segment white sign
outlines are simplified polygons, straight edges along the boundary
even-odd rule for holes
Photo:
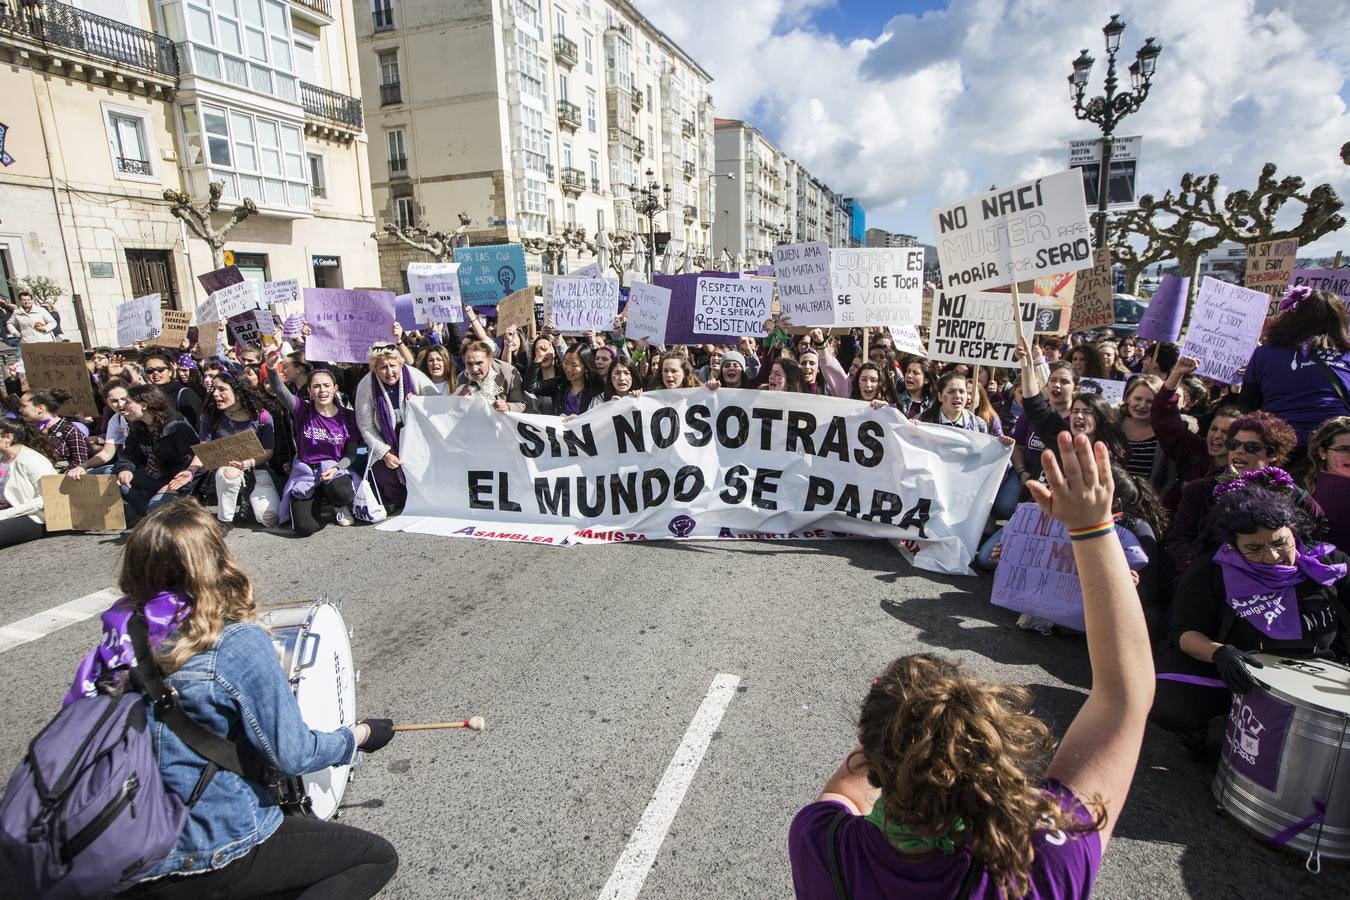
[[[1077,166],[1088,163],[1100,163],[1102,158],[1102,139],[1072,140],[1070,144],[1069,166]],[[1138,161],[1140,157],[1142,138],[1138,136],[1113,138],[1112,159],[1123,161]]]
[[[598,263],[594,262],[569,273],[564,277],[581,278],[601,278],[603,273],[600,270]]]
[[[210,299],[215,302],[217,317],[228,319],[254,309],[263,308],[257,283],[246,280],[225,287],[211,294]]]
[[[737,337],[745,335],[761,336],[765,333],[764,322],[771,317],[773,282],[767,279],[748,278],[742,279],[712,278],[697,278],[692,330],[697,333]]]
[[[209,298],[197,306],[194,315],[195,323],[199,326],[208,322],[218,322],[221,318],[215,299]]]
[[[894,344],[894,348],[897,354],[908,354],[927,357],[927,349],[924,345],[916,325],[903,325],[890,328],[890,333]]]
[[[1265,293],[1244,288],[1210,277],[1204,277],[1198,291],[1180,355],[1199,359],[1200,365],[1195,374],[1213,379],[1225,385],[1239,381],[1239,371],[1246,366],[1257,344],[1264,322],[1269,296]]]
[[[648,339],[651,344],[665,345],[671,289],[639,282],[631,284],[628,302],[625,308],[626,316],[625,336],[631,340]]]
[[[552,281],[552,312],[555,328],[561,333],[583,333],[589,331],[607,331],[611,329],[618,311],[619,285],[617,278],[562,277]]]
[[[420,325],[439,322],[460,323],[464,317],[458,274],[460,263],[410,263],[406,269],[412,299],[415,322]]]
[[[123,302],[117,306],[116,338],[119,347],[126,347],[138,342],[144,342],[158,336],[162,328],[160,294],[154,293]]]
[[[724,388],[650,391],[621,405],[600,403],[565,424],[553,416],[493,412],[469,397],[410,397],[399,449],[409,484],[405,514],[386,528],[434,532],[440,517],[468,520],[496,532],[527,532],[539,524],[570,524],[592,540],[704,539],[771,532],[780,537],[819,537],[834,533],[916,542],[915,564],[929,570],[966,574],[1010,453],[995,438],[955,428],[925,428],[902,424],[894,409],[874,410],[864,402],[809,395]]]
[[[831,282],[835,297],[836,317],[834,325],[849,327],[868,325],[895,326],[921,324],[922,309],[924,249],[919,248],[835,248],[830,251]]]
[[[1136,206],[1135,190],[1142,140],[1139,136],[1113,138],[1112,153],[1108,183],[1108,208],[1115,209],[1132,208]],[[1102,138],[1089,140],[1075,140],[1070,142],[1069,166],[1081,173],[1086,204],[1091,209],[1097,209],[1100,183],[1102,152]]]
[[[271,338],[276,324],[272,313],[268,310],[255,310],[247,311],[227,321],[232,332],[236,345],[248,347],[261,345],[265,338]]]
[[[1116,405],[1123,401],[1124,393],[1127,383],[1123,381],[1080,377],[1076,390],[1080,393],[1091,393],[1099,395],[1111,405]]]
[[[300,303],[300,289],[297,279],[264,282],[263,291],[266,306],[279,314],[298,312],[299,308],[292,305]],[[276,306],[282,306],[284,310],[277,310]]]
[[[933,226],[945,289],[952,291],[978,291],[1031,279],[1039,275],[1075,271],[1091,266],[1092,258],[1091,234],[1079,172],[1070,170],[996,190],[933,210]]]
[[[1017,328],[1013,315],[1013,299],[1010,293],[979,292],[967,294],[955,294],[942,291],[934,304],[933,320],[930,330],[928,358],[932,360],[1015,368],[1018,364],[1014,356],[1018,338]],[[1023,334],[1029,344],[1033,337],[1037,308],[1037,299],[1034,295],[1019,297]]]
[[[835,323],[835,309],[830,276],[830,252],[826,242],[817,241],[804,243],[779,245],[774,248],[774,268],[778,286],[780,312],[789,317],[793,326],[829,326]]]

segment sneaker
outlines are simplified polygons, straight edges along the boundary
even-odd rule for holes
[[[355,520],[348,506],[339,507],[335,512],[335,520],[337,525],[342,526],[351,526],[355,524]]]
[[[1045,636],[1053,634],[1054,623],[1049,620],[1042,617],[1035,616],[1028,613],[1022,613],[1017,620],[1017,626],[1024,630],[1033,630]]]

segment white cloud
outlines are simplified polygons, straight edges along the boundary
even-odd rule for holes
[[[1151,97],[1116,133],[1144,135],[1139,190],[1158,193],[1177,185],[1183,172],[1217,172],[1228,188],[1252,187],[1265,161],[1277,162],[1281,175],[1298,174],[1310,185],[1329,182],[1350,199],[1350,169],[1339,160],[1339,147],[1350,138],[1350,119],[1343,96],[1350,76],[1350,47],[1332,24],[1344,15],[1342,0],[1209,0],[1205,3],[1135,0],[1067,4],[1060,0],[953,0],[945,10],[896,17],[876,36],[846,42],[810,26],[811,12],[830,0],[647,0],[641,8],[715,76],[712,90],[719,116],[752,117],[752,122],[833,189],[861,198],[870,223],[927,236],[931,206],[988,187],[1064,168],[1069,139],[1095,136],[1094,127],[1073,119],[1066,80],[1072,60],[1083,46],[1098,60],[1089,88],[1099,93],[1104,73],[1101,25],[1117,10],[1129,26],[1122,43],[1122,74],[1145,36],[1156,35],[1163,49]],[[1308,250],[1329,255],[1337,241],[1329,236]]]

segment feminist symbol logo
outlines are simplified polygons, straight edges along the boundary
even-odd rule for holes
[[[691,534],[696,525],[696,520],[687,515],[680,515],[673,518],[668,524],[668,528],[673,535],[680,538],[684,538]]]

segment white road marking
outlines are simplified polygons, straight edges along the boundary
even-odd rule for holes
[[[0,654],[38,639],[77,622],[99,615],[121,596],[121,591],[113,586],[0,627]]]
[[[610,877],[600,893],[601,900],[634,900],[639,894],[667,833],[726,709],[733,698],[740,679],[736,675],[718,674],[697,711]]]

